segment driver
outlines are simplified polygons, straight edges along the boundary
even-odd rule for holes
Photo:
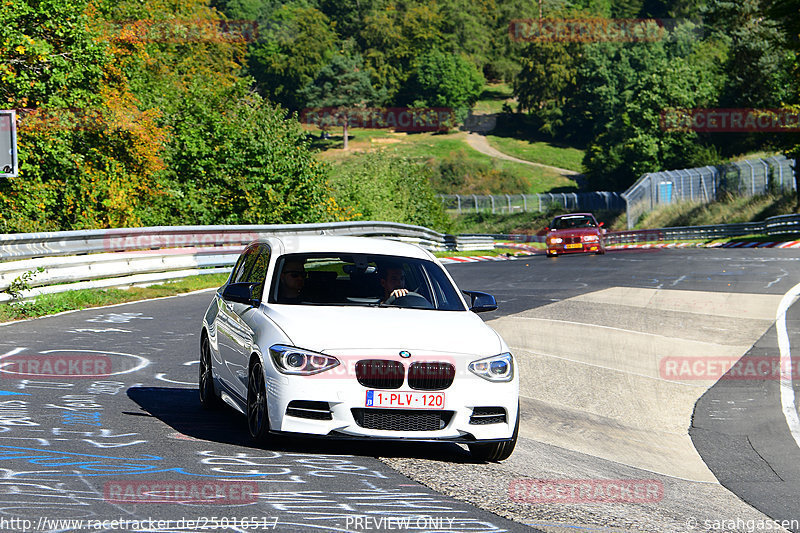
[[[409,292],[405,287],[405,278],[403,270],[400,266],[390,265],[381,269],[379,273],[379,278],[380,284],[384,291],[384,296],[382,301],[385,302],[391,298],[396,299],[407,295]]]
[[[280,282],[278,298],[278,303],[301,303],[301,296],[305,283],[306,274],[303,260],[293,259],[288,259],[285,263],[280,278]]]

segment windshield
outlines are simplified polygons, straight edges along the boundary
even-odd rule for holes
[[[325,254],[288,254],[279,258],[271,287],[269,303],[300,305],[336,305],[386,307],[402,307],[420,309],[455,311],[466,310],[457,290],[441,268],[435,262],[405,257],[378,255],[329,253]]]
[[[551,227],[553,229],[587,228],[596,227],[597,225],[593,217],[586,215],[576,215],[574,216],[568,216],[556,218],[553,221]]]

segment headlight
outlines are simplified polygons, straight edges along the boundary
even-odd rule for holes
[[[559,237],[552,237],[548,240],[551,244],[555,244],[562,243],[563,241],[563,239]]]
[[[288,346],[280,345],[274,345],[269,349],[271,357],[279,371],[286,374],[299,375],[310,375],[320,373],[333,368],[340,364],[339,360],[334,357],[310,351]]]
[[[599,240],[597,235],[586,235],[582,237],[582,240],[586,242],[596,242]]]
[[[471,372],[485,379],[495,382],[509,382],[513,377],[513,359],[511,353],[505,353],[471,362],[468,367]]]

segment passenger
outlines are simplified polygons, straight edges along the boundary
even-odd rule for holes
[[[409,292],[405,287],[405,277],[402,267],[394,265],[390,265],[380,268],[379,277],[380,284],[384,291],[383,303],[390,299],[394,299],[406,296]]]
[[[280,277],[280,281],[278,299],[278,303],[301,303],[301,294],[305,285],[306,274],[303,260],[288,259],[284,264]]]

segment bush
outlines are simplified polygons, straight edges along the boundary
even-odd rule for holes
[[[463,150],[451,154],[437,163],[433,168],[432,184],[436,192],[443,194],[518,194],[529,189],[529,183],[522,177],[500,169],[493,163],[486,163],[469,158],[468,154]]]
[[[430,184],[430,171],[426,165],[403,158],[397,158],[381,152],[374,152],[357,157],[336,167],[331,175],[330,183],[338,204],[351,206],[355,211],[352,217],[358,219],[387,221],[425,226],[445,233],[449,228],[449,221],[444,211],[442,204]]]

